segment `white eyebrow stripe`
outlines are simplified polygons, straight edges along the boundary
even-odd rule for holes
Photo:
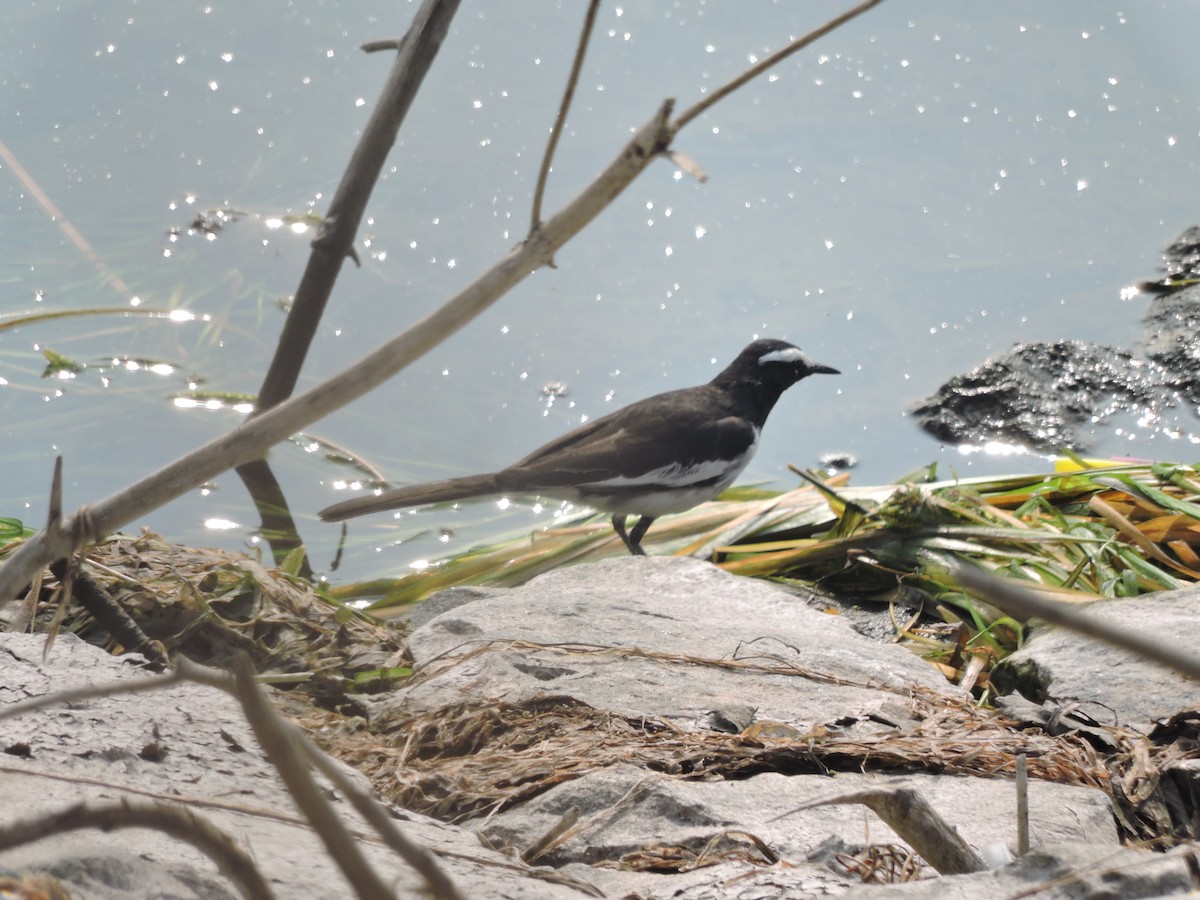
[[[808,366],[812,366],[812,360],[807,357],[799,348],[790,347],[782,349],[769,352],[761,356],[758,361],[761,366],[773,362],[781,362],[790,364],[799,362]]]

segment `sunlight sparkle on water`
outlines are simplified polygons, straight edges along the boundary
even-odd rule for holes
[[[968,456],[981,453],[987,456],[998,457],[1005,457],[1021,455],[1034,455],[1029,449],[1023,446],[1000,441],[990,441],[981,445],[963,444],[956,448],[961,455]]]
[[[210,530],[221,531],[235,530],[241,528],[239,524],[231,520],[219,518],[211,518],[205,520],[204,527]]]
[[[222,399],[213,397],[207,398],[181,397],[175,397],[172,402],[176,408],[185,409],[203,409],[211,411],[220,411],[228,408],[241,414],[248,414],[254,411],[253,404],[245,401],[229,404]]]

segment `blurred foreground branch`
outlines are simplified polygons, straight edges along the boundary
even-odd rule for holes
[[[1135,654],[1194,679],[1200,678],[1200,656],[1184,647],[1166,645],[1131,631],[1108,624],[1076,606],[1042,596],[1034,589],[1014,580],[989,574],[981,569],[959,563],[951,569],[951,574],[962,586],[1020,620],[1037,619],[1063,627]]]

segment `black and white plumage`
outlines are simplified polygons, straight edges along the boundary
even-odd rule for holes
[[[369,513],[502,494],[535,495],[581,503],[612,514],[612,525],[633,555],[644,555],[640,542],[651,523],[659,516],[682,512],[719,495],[744,470],[757,449],[760,432],[772,408],[785,390],[811,373],[838,374],[838,370],[814,362],[798,348],[782,340],[762,339],[752,342],[708,384],[667,392],[634,403],[558,437],[505,470],[394,489],[334,504],[318,513],[324,521],[339,521]],[[628,534],[624,525],[629,514],[640,517]]]

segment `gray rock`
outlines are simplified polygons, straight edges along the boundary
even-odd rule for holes
[[[352,896],[350,887],[293,805],[278,776],[260,752],[236,702],[222,692],[190,683],[168,689],[61,705],[0,722],[0,748],[10,753],[0,765],[0,824],[58,811],[83,800],[103,802],[127,798],[186,797],[193,809],[248,849],[281,898]],[[148,829],[125,829],[108,833],[85,829],[0,853],[0,865],[19,871],[51,869],[81,898],[219,898],[233,891],[208,858],[189,845]],[[137,656],[114,658],[68,634],[59,637],[43,663],[44,637],[0,633],[0,706],[67,688],[147,677]],[[568,886],[540,880],[514,860],[483,848],[474,834],[418,815],[399,812],[400,826],[411,839],[435,852],[451,853],[440,861],[467,897],[575,898],[586,895]],[[424,882],[382,845],[367,839],[360,844],[369,862],[404,896],[419,896]],[[372,832],[343,799],[334,802],[347,826],[365,835]],[[366,780],[347,769],[364,787]]]
[[[1064,447],[1083,449],[1087,444],[1087,429],[1097,421],[1131,409],[1171,407],[1175,402],[1171,376],[1156,364],[1138,358],[1125,349],[1075,340],[1022,343],[943,384],[936,393],[912,407],[911,416],[929,433],[946,444],[984,444],[992,440],[1014,443],[1042,452],[1058,452]]]
[[[842,895],[847,900],[881,900],[888,897],[925,898],[929,900],[979,900],[983,898],[1035,896],[1040,900],[1133,900],[1183,894],[1191,896],[1195,888],[1188,864],[1190,848],[1182,847],[1165,854],[1119,847],[1084,844],[1066,844],[1034,851],[1000,869],[964,876],[949,876],[932,880],[885,886],[861,886]]]
[[[903,844],[902,839],[872,813],[861,806],[820,806],[787,815],[803,804],[844,793],[896,783],[894,776],[841,773],[831,776],[766,773],[738,781],[682,781],[630,766],[615,766],[560,785],[514,810],[489,817],[479,828],[492,844],[524,851],[531,835],[543,835],[571,808],[581,815],[569,838],[543,860],[551,864],[611,862],[654,845],[684,846],[698,850],[730,830],[751,832],[783,858],[796,865],[814,858],[832,837],[851,854],[869,844]],[[1008,780],[910,774],[901,780],[916,789],[976,849],[997,843],[1016,851],[1015,791]],[[1031,843],[1033,847],[1066,842],[1116,845],[1117,834],[1107,795],[1094,789],[1036,781],[1029,783]]]
[[[904,696],[914,686],[952,696],[963,695],[907,649],[862,637],[846,620],[817,611],[765,582],[732,576],[701,560],[625,557],[546,574],[517,589],[492,592],[433,618],[410,636],[409,650],[419,670],[423,665],[437,671],[400,690],[383,704],[414,714],[471,698],[522,701],[549,694],[571,697],[596,708],[664,718],[687,727],[723,730],[726,718],[744,722],[746,706],[756,709],[755,718],[803,728],[822,721],[855,720],[866,730],[909,723]],[[762,662],[763,667],[692,664],[689,660]],[[788,675],[763,669],[787,667]]]
[[[578,898],[599,887],[609,896],[728,898],[909,895],[981,897],[1011,894],[1066,876],[1038,894],[1048,898],[1091,896],[1143,896],[1172,889],[1187,872],[1179,857],[1120,850],[1105,793],[1034,780],[1030,786],[1034,854],[995,871],[892,887],[858,887],[845,872],[828,867],[837,854],[901,842],[889,827],[861,806],[816,807],[784,816],[802,804],[870,786],[903,783],[914,788],[976,849],[1013,847],[1013,788],[1007,779],[842,773],[830,777],[761,772],[739,780],[687,780],[623,762],[579,768],[582,774],[475,824],[496,849],[484,848],[475,832],[397,811],[406,835],[435,852],[466,896]],[[729,576],[709,564],[687,558],[618,559],[548,574],[516,590],[458,591],[435,602],[410,640],[418,672],[411,682],[372,704],[377,714],[431,713],[433,722],[466,705],[566,697],[618,716],[658,718],[718,740],[752,723],[761,736],[729,739],[770,741],[774,725],[789,735],[904,733],[920,726],[909,708],[912,693],[959,702],[964,696],[909,650],[867,639],[841,617],[822,613],[768,584]],[[83,800],[177,794],[206,804],[200,812],[248,848],[282,897],[347,896],[348,888],[260,753],[236,703],[223,694],[192,684],[165,691],[65,705],[0,723],[0,747],[11,755],[0,767],[0,823]],[[188,845],[142,829],[109,834],[87,831],[0,854],[0,864],[15,869],[53,867],[82,897],[223,898],[231,891],[212,863]],[[142,677],[135,658],[115,659],[64,635],[42,665],[42,638],[0,634],[0,705],[76,684]],[[363,851],[401,896],[417,896],[421,881],[381,846],[363,839]],[[538,859],[558,870],[525,868],[504,850],[523,851],[574,810],[580,815],[574,829]],[[659,872],[614,868],[614,861],[630,856],[664,860]],[[717,864],[678,872],[678,850],[721,859]],[[370,829],[339,799],[338,812],[356,832]],[[1111,859],[1134,877],[1107,871]],[[1140,616],[1161,619],[1169,604]],[[104,887],[127,877],[132,889]]]
[[[97,853],[77,853],[73,840],[68,836],[70,851],[64,855],[62,846],[46,847],[39,853],[28,854],[25,864],[43,874],[52,876],[71,891],[71,897],[89,900],[124,900],[131,897],[152,897],[164,900],[233,900],[238,896],[214,877],[209,877],[186,866],[176,866],[143,860],[121,850]]]
[[[456,586],[439,592],[427,598],[407,611],[400,618],[414,627],[420,627],[436,617],[460,606],[503,593],[503,589],[469,586]]]
[[[1071,701],[1103,726],[1117,725],[1148,731],[1155,722],[1200,704],[1200,684],[1187,680],[1172,671],[1120,650],[1059,627],[1036,626],[1024,647],[996,666],[991,681],[1001,694],[1016,691],[1037,704],[1051,698],[1059,703]],[[1113,625],[1184,648],[1200,647],[1200,589],[1195,587],[1125,599],[1096,602],[1088,607],[1088,613]]]
[[[1112,846],[1061,844],[1037,850],[1001,868],[971,875],[948,876],[888,885],[862,884],[817,865],[782,863],[774,866],[753,868],[731,862],[675,875],[587,868],[577,863],[564,868],[564,873],[588,877],[610,897],[637,897],[641,900],[805,900],[809,898],[840,897],[849,900],[888,900],[892,898],[925,898],[929,900],[990,900],[994,898],[1034,897],[1041,900],[1133,900],[1179,895],[1195,896],[1187,861],[1188,847],[1161,854]]]
[[[604,868],[591,869],[581,864],[567,865],[562,872],[590,880],[608,897],[633,898],[640,900],[806,900],[810,898],[841,897],[858,883],[819,864],[781,865],[760,868],[734,863],[720,864],[678,873],[665,874]]]

